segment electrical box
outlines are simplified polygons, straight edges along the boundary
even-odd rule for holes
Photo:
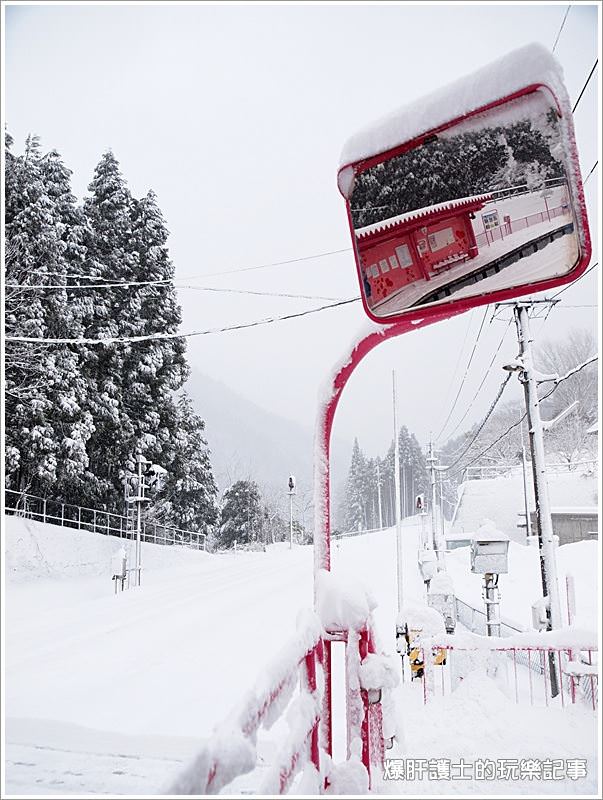
[[[424,549],[419,551],[418,556],[418,563],[424,583],[430,581],[437,574],[437,555],[435,551],[431,549]]]
[[[532,623],[535,630],[540,631],[546,630],[548,626],[548,621],[547,612],[549,605],[548,598],[541,598],[532,604]]]
[[[454,633],[457,615],[456,600],[453,583],[448,573],[444,571],[439,571],[433,578],[430,583],[427,601],[429,606],[439,612],[443,618],[445,623],[447,633]]]
[[[504,533],[491,529],[480,529],[471,542],[471,572],[479,574],[508,574],[508,555],[509,539]]]

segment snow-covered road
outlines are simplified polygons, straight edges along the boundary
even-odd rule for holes
[[[6,595],[6,704],[8,755],[7,778],[10,791],[33,790],[41,777],[45,790],[81,791],[82,751],[91,769],[85,770],[87,791],[132,792],[129,768],[108,769],[106,761],[118,753],[155,760],[168,736],[172,758],[146,770],[138,791],[160,790],[174,767],[173,758],[184,759],[228,712],[293,632],[298,611],[312,604],[312,550],[276,546],[268,553],[242,553],[212,556],[200,552],[145,545],[143,586],[114,597],[109,557],[117,545],[104,537],[8,518],[7,522],[8,546],[40,552],[38,576],[30,568],[28,580],[11,578]],[[87,560],[98,565],[87,578],[56,578],[61,562],[69,562],[70,543],[76,537],[79,548],[105,547]],[[71,764],[64,751],[79,753]],[[112,743],[116,732],[122,749]],[[62,762],[65,773],[57,777]]]

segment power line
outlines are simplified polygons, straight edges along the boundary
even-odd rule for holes
[[[598,160],[596,160],[593,166],[583,182],[583,186],[585,186],[595,169],[598,165]]]
[[[342,299],[329,296],[323,296],[244,289],[239,289],[228,287],[209,287],[190,285],[173,285],[171,280],[164,281],[153,281],[131,282],[79,285],[72,285],[50,284],[46,285],[18,284],[6,284],[7,289],[26,291],[47,290],[71,290],[78,289],[82,290],[114,288],[125,288],[134,287],[139,288],[158,285],[167,285],[176,290],[189,290],[220,293],[232,293],[248,295],[310,300],[335,301]]]
[[[449,440],[458,429],[467,416],[479,394],[487,378],[505,339],[512,322],[510,318],[492,358],[476,391],[472,399],[466,408],[465,412],[448,436]]]
[[[538,401],[542,402],[548,398],[557,388],[561,383],[588,366],[598,360],[598,355],[595,354],[576,367],[570,370],[560,378],[555,378],[553,388],[545,395]],[[541,381],[544,383],[550,381]]]
[[[504,438],[515,428],[522,424],[523,420],[528,416],[525,411],[520,419],[511,424],[496,440],[489,445],[463,467],[462,470],[456,470],[455,474],[465,469],[473,464],[490,450]],[[556,379],[555,384],[549,392],[539,399],[539,404],[551,396],[561,383],[598,359],[597,354],[568,372],[563,377]],[[457,460],[451,467],[456,465],[459,461]],[[509,373],[509,379],[512,373]]]
[[[459,463],[459,462],[469,450],[480,434],[492,414],[512,376],[512,373],[508,373],[501,384],[496,396],[489,409],[486,415],[478,427],[473,437],[462,453],[457,457],[453,463],[446,468],[447,471]]]
[[[6,285],[6,288],[52,289],[59,288],[75,289],[106,288],[175,284],[187,280],[195,280],[210,277],[217,277],[221,276],[259,270],[296,263],[305,262],[348,252],[352,252],[352,248],[347,248],[323,252],[301,257],[251,266],[231,269],[224,271],[198,274],[166,279],[143,281],[123,281],[79,275],[65,276],[73,279],[96,280],[104,282],[100,284],[87,284],[86,286],[74,285],[29,285],[25,286],[13,284]],[[59,273],[44,273],[51,275],[56,275]]]
[[[295,299],[316,300],[334,302],[338,302],[344,298],[337,297],[276,292],[230,288],[226,287],[202,287],[192,285],[176,286],[176,290],[187,289],[198,291],[222,293],[231,293],[258,296],[264,296],[284,298]],[[356,299],[360,300],[360,295]]]
[[[597,267],[599,262],[594,262],[588,269],[572,282],[565,286],[559,291],[550,298],[555,299],[565,292],[569,289],[573,287],[577,282],[585,277]]]
[[[569,13],[572,5],[568,5],[556,37],[552,48],[552,52],[554,53],[558,43]]]
[[[301,317],[357,302],[361,298],[355,297],[346,300],[342,300],[328,305],[276,317],[272,317],[257,321],[198,331],[194,331],[181,334],[177,333],[161,333],[127,337],[107,337],[98,339],[92,338],[55,338],[8,336],[4,337],[7,342],[18,342],[77,345],[84,344],[95,345],[100,344],[107,345],[123,343],[135,343],[156,340],[169,340],[180,339],[246,329]]]
[[[573,114],[575,112],[582,97],[598,64],[598,57],[594,63],[589,74],[575,103],[572,109]]]
[[[475,308],[473,309],[470,314],[462,345],[459,352],[456,364],[454,368],[448,389],[446,395],[446,399],[445,403],[447,403],[449,395],[457,373],[465,347],[472,322]]]
[[[468,375],[469,369],[473,360],[483,327],[487,317],[489,309],[489,305],[487,305],[485,309],[475,341],[471,352],[458,390],[448,415],[439,433],[436,437],[436,441],[439,441],[453,413]]]

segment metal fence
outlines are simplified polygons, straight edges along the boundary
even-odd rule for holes
[[[476,235],[476,242],[479,247],[492,244],[496,241],[504,240],[508,236],[532,226],[551,220],[557,217],[564,216],[569,214],[569,210],[567,206],[559,206],[542,212],[538,212],[522,217],[505,222],[501,225],[494,227]]]
[[[128,539],[136,539],[136,528],[135,519],[131,516],[117,514],[112,512],[65,503],[51,498],[45,498],[13,490],[5,489],[5,513],[60,526]],[[192,547],[196,549],[207,549],[207,538],[205,534],[167,526],[158,523],[142,520],[141,525],[141,541],[164,545],[178,545]]]
[[[471,632],[484,636],[488,636],[485,612],[479,610],[457,598],[456,600],[457,620]],[[547,667],[543,649],[535,658],[535,648],[515,648],[507,652],[508,657],[513,658],[515,664],[519,664],[540,676],[544,677]],[[592,704],[593,709],[597,704],[597,682],[592,680],[582,682],[581,689],[585,702]],[[518,633],[525,633],[525,630],[501,621],[500,626],[501,637],[512,636]],[[574,655],[582,664],[591,666],[593,662],[593,651],[584,651]],[[567,690],[575,694],[576,687],[574,678],[570,676],[563,676],[567,686]]]
[[[520,462],[515,464],[490,464],[473,466],[465,468],[463,474],[462,481],[490,479],[515,471],[521,470],[522,466]],[[548,474],[563,474],[580,470],[596,470],[599,462],[595,459],[583,459],[571,462],[547,463],[546,468]],[[531,470],[531,461],[526,461],[526,467]]]
[[[598,704],[598,677],[593,666],[593,653],[597,652],[595,647],[580,652],[580,666],[578,672],[574,671],[577,653],[566,647],[547,647],[536,645],[484,646],[441,644],[436,641],[429,647],[422,647],[420,656],[424,666],[422,677],[424,704],[434,697],[448,694],[477,667],[484,669],[501,684],[507,686],[517,703],[548,706],[555,703],[563,707],[580,703],[596,711]],[[551,666],[558,679],[558,689],[553,690],[551,686]]]
[[[387,528],[375,528],[373,529],[362,529],[354,531],[344,532],[334,532],[331,534],[334,541],[371,533],[387,530]]]

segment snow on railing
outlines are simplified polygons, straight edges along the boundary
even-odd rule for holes
[[[393,737],[394,722],[388,714],[384,720],[384,706],[391,710],[390,693],[398,679],[397,670],[389,668],[386,657],[378,651],[372,615],[376,602],[361,581],[322,569],[317,578],[317,609],[330,646],[331,642],[344,642],[345,653],[347,762],[361,772],[365,768],[366,790],[371,788],[373,771],[382,771],[386,739]]]
[[[310,761],[318,772],[320,768],[318,733],[323,685],[316,667],[323,662],[322,628],[316,615],[309,613],[299,621],[296,639],[287,646],[242,702],[224,722],[218,726],[194,759],[175,780],[169,789],[168,794],[205,795],[218,793],[236,778],[251,771],[258,765],[257,736],[260,728],[268,729],[287,712],[290,729],[287,737],[263,782],[261,792],[267,794],[284,794],[298,771]],[[292,697],[299,686],[299,696]]]
[[[104,510],[75,505],[14,490],[5,489],[5,513],[30,519],[44,523],[128,539],[133,539],[136,535],[135,527],[131,517]],[[143,542],[166,545],[180,545],[206,550],[207,538],[205,534],[181,529],[143,520],[141,527],[141,538]]]
[[[591,635],[565,629],[543,633],[527,632],[504,637],[487,637],[466,633],[436,637],[424,637],[420,643],[421,658],[424,665],[422,678],[424,702],[449,693],[473,670],[482,669],[507,686],[517,703],[529,701],[529,705],[573,705],[579,702],[595,711],[598,706],[598,690],[597,647],[590,642]],[[553,693],[552,678],[558,686]]]

